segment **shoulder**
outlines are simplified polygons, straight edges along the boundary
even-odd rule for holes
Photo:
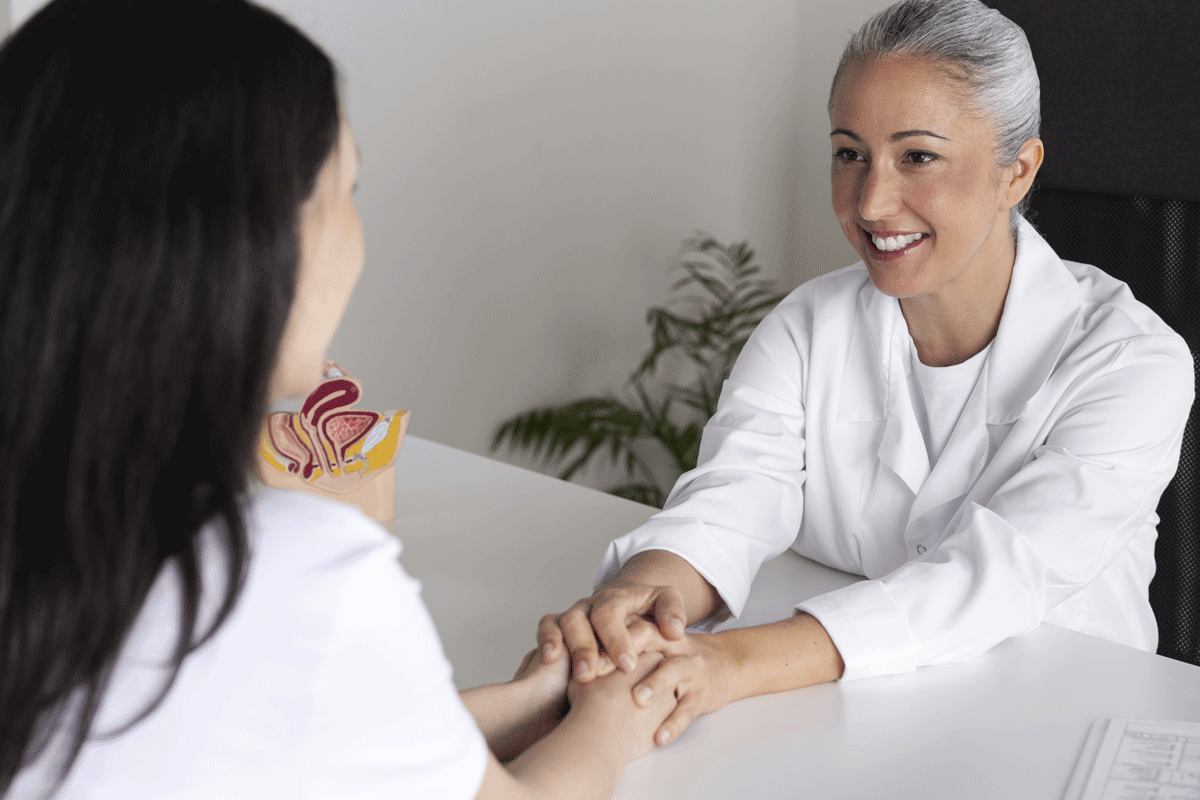
[[[1153,310],[1135,298],[1127,284],[1095,266],[1062,259],[1062,264],[1074,279],[1080,291],[1081,303],[1081,322],[1088,327],[1096,327],[1102,325],[1113,332],[1124,331],[1129,337],[1143,334],[1173,337],[1179,336]]]
[[[855,316],[855,309],[864,288],[870,284],[870,277],[862,261],[825,274],[806,282],[790,292],[764,319],[760,327],[760,336],[768,335],[774,338],[787,338],[804,351],[815,330],[831,323],[841,322],[851,324]]]
[[[854,302],[866,283],[870,281],[869,275],[862,261],[827,273],[805,282],[788,294],[776,309],[784,313],[814,313],[826,308],[829,302]]]
[[[874,291],[864,265],[860,262],[810,280],[789,293],[763,319],[748,339],[730,375],[732,381],[752,386],[780,398],[797,398],[803,394],[815,341],[826,333],[834,332],[823,340],[844,344],[850,340],[849,330],[859,317],[858,305],[867,285]]]
[[[398,541],[356,506],[306,492],[277,489],[264,487],[249,497],[247,511],[247,522],[264,538],[273,537],[283,530],[290,536],[286,541],[297,544],[302,541],[307,545],[315,545],[318,551],[337,550],[348,546],[353,547],[367,541],[382,543],[389,542],[399,549]]]
[[[1134,359],[1157,358],[1190,380],[1193,367],[1192,354],[1184,339],[1150,308],[1135,298],[1127,284],[1092,265],[1063,260],[1062,265],[1071,274],[1079,288],[1081,303],[1078,324],[1078,346],[1083,353],[1104,350],[1114,354],[1113,364]]]
[[[402,550],[400,541],[355,506],[305,492],[264,488],[249,499],[246,515],[247,526],[254,558],[264,565],[280,566],[296,572],[321,571],[336,565],[347,567],[361,561],[378,559],[395,560]]]

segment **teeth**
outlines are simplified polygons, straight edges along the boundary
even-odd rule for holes
[[[923,236],[920,232],[896,237],[890,237],[884,238],[873,235],[871,237],[876,248],[885,252],[890,252],[906,247]]]

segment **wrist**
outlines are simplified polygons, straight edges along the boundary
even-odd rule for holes
[[[728,702],[732,702],[750,697],[761,692],[755,691],[754,670],[754,656],[753,647],[748,647],[746,637],[732,636],[728,635],[739,628],[726,631],[710,634],[709,637],[728,676],[729,695]]]
[[[635,554],[629,558],[614,577],[602,587],[625,587],[638,586],[671,587],[681,594],[686,612],[685,627],[712,615],[718,607],[723,607],[723,602],[715,589],[688,560],[672,552],[664,550],[647,550]]]
[[[801,614],[788,619],[760,626],[730,629],[711,635],[728,655],[732,676],[732,700],[794,689],[839,679],[844,668],[840,654],[820,622],[810,615]]]
[[[567,706],[565,687],[550,684],[545,680],[532,675],[510,681],[511,691],[520,708],[524,709],[523,717],[536,732],[535,738],[539,738],[555,726],[566,712]]]
[[[599,761],[604,770],[619,774],[630,759],[623,757],[619,749],[624,737],[613,735],[611,723],[602,718],[596,718],[595,707],[589,708],[588,704],[572,706],[555,730],[555,738],[561,737],[563,742],[569,742],[573,752],[586,752]]]

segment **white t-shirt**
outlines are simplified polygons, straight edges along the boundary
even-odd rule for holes
[[[906,367],[914,411],[924,438],[931,468],[939,460],[978,382],[991,347],[990,343],[978,354],[957,365],[938,367],[926,365],[920,361],[915,345],[910,336],[908,340],[909,362]]]
[[[450,667],[420,596],[420,585],[398,565],[399,542],[356,508],[303,493],[266,489],[254,496],[247,513],[252,555],[246,584],[237,606],[215,636],[186,660],[173,688],[153,715],[114,740],[88,742],[56,799],[63,800],[267,799],[474,798],[488,761],[485,740],[453,687]],[[157,692],[175,635],[178,606],[177,575],[170,567],[157,580],[127,641],[93,731],[110,731],[131,719]],[[40,798],[55,771],[65,736],[60,733],[38,760],[20,773],[5,800]],[[221,596],[222,570],[213,529],[202,533],[202,563],[207,577],[200,632],[204,632]]]

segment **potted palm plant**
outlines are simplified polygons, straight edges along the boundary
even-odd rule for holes
[[[558,476],[566,481],[595,458],[605,455],[625,472],[625,481],[607,490],[616,495],[661,508],[676,477],[696,466],[702,429],[715,412],[720,390],[751,332],[784,295],[776,290],[774,282],[757,277],[760,272],[747,241],[726,246],[709,235],[700,234],[685,240],[674,266],[685,273],[671,286],[672,295],[665,306],[649,308],[646,321],[651,330],[651,345],[624,387],[624,400],[610,393],[576,400],[565,404],[531,409],[500,422],[494,433],[492,451],[507,443],[510,449],[526,451],[546,465],[560,464]],[[655,470],[649,460],[656,449],[666,466]],[[660,368],[666,360],[674,361],[673,378]],[[686,381],[674,377],[680,370],[690,375]]]

